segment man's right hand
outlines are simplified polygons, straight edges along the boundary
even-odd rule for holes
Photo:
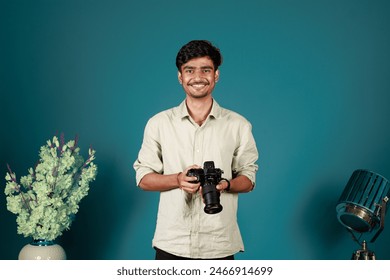
[[[187,176],[188,171],[191,169],[197,169],[201,168],[201,167],[197,165],[193,165],[188,167],[184,170],[185,171],[179,173],[177,177],[178,185],[179,188],[188,193],[192,194],[196,193],[199,189],[200,185],[200,182],[194,183],[192,182],[197,180],[197,177],[189,176]]]

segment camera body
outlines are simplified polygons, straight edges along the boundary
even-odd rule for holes
[[[216,188],[216,187],[222,178],[223,171],[219,168],[215,168],[213,161],[205,161],[204,164],[203,169],[199,168],[200,169],[191,169],[187,172],[187,176],[194,177],[198,179],[191,183],[197,183],[199,182],[202,187],[202,193],[205,205],[204,212],[208,214],[215,214],[221,212],[223,208],[220,202],[220,192]]]

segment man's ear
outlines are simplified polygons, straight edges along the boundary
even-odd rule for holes
[[[219,70],[219,69],[215,71],[215,82],[218,82],[220,73]]]
[[[178,71],[178,79],[180,84],[182,84],[182,75],[180,71]]]

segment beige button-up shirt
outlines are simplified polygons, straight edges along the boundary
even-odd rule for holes
[[[179,106],[159,113],[151,118],[145,128],[143,143],[135,164],[137,186],[146,174],[153,172],[164,174],[172,174],[181,172],[190,165],[196,164],[203,167],[204,161],[214,161],[215,167],[223,170],[222,178],[230,179],[239,175],[246,175],[254,184],[257,167],[258,152],[251,130],[251,125],[245,118],[234,112],[220,107],[214,99],[211,112],[202,127],[195,123],[189,115],[184,100]],[[151,245],[175,255],[192,258],[218,258],[227,256],[245,250],[237,222],[238,193],[222,193],[220,199],[223,210],[217,214],[206,214],[203,209],[204,204],[199,193],[191,195],[180,189],[176,188],[168,191],[161,192],[155,234]]]

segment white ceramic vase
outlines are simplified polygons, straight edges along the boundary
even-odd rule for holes
[[[66,254],[64,250],[60,245],[55,243],[52,241],[40,240],[35,240],[29,244],[25,245],[20,251],[18,259],[21,260],[66,260]]]

